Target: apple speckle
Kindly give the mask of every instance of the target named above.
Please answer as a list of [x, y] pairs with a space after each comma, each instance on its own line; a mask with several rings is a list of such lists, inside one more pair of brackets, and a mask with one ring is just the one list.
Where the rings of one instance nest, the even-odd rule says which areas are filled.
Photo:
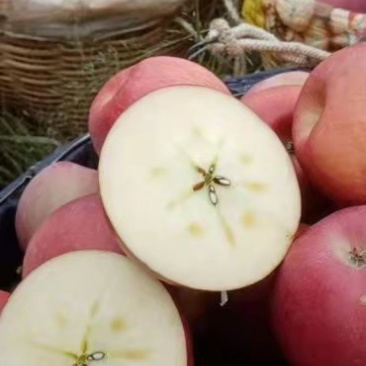
[[240, 160], [243, 165], [247, 165], [252, 163], [253, 161], [253, 157], [249, 155], [241, 155]]
[[110, 324], [111, 330], [114, 332], [119, 332], [125, 329], [126, 328], [126, 324], [124, 320], [120, 317], [113, 318]]
[[193, 223], [191, 223], [188, 229], [190, 234], [194, 237], [201, 237], [203, 234], [204, 230], [199, 224]]
[[92, 306], [90, 311], [90, 315], [91, 317], [95, 317], [95, 316], [97, 313], [99, 309], [100, 303], [99, 305], [99, 301], [96, 301]]
[[250, 213], [247, 212], [243, 213], [241, 220], [245, 228], [250, 228], [254, 226], [256, 222], [256, 220], [253, 213]]
[[61, 313], [57, 313], [55, 317], [55, 321], [58, 327], [60, 328], [64, 328], [67, 324], [67, 320], [64, 314]]
[[200, 128], [196, 127], [194, 129], [193, 127], [192, 134], [192, 135], [199, 138], [203, 138], [204, 135], [202, 130]]
[[264, 192], [267, 188], [268, 187], [264, 184], [260, 183], [246, 183], [248, 182], [244, 183], [244, 186], [251, 191], [256, 193], [260, 193]]
[[149, 356], [150, 352], [146, 350], [140, 349], [129, 349], [131, 350], [126, 350], [111, 352], [109, 352], [109, 358], [112, 359], [120, 359], [132, 361], [139, 361], [147, 359]]
[[157, 167], [151, 170], [151, 175], [155, 178], [157, 178], [162, 176], [166, 174], [167, 172], [168, 171], [164, 168], [161, 167]]

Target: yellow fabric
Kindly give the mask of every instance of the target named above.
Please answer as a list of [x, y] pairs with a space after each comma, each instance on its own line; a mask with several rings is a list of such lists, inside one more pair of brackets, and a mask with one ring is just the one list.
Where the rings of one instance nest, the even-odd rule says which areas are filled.
[[259, 27], [264, 28], [265, 24], [265, 16], [262, 5], [262, 0], [244, 0], [243, 6], [242, 9], [242, 17], [249, 23], [255, 25]]

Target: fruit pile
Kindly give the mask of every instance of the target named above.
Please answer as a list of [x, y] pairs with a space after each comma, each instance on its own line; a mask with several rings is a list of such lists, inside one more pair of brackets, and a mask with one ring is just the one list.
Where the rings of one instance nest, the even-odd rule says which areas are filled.
[[[254, 365], [271, 365], [282, 356], [293, 366], [346, 366], [366, 365], [366, 225], [366, 44], [360, 44], [336, 52], [312, 71], [280, 74], [256, 85], [239, 100], [233, 97], [224, 83], [208, 70], [187, 60], [169, 57], [152, 57], [116, 74], [102, 87], [90, 109], [89, 128], [92, 141], [99, 158], [98, 171], [69, 162], [54, 163], [36, 176], [25, 189], [18, 204], [15, 223], [19, 243], [25, 254], [21, 272], [22, 280], [11, 294], [0, 292], [0, 361], [7, 366], [153, 366], [231, 365], [234, 359], [249, 360]], [[211, 357], [202, 362], [196, 352], [197, 333], [203, 339]], [[228, 352], [226, 362], [217, 363], [218, 352]]]

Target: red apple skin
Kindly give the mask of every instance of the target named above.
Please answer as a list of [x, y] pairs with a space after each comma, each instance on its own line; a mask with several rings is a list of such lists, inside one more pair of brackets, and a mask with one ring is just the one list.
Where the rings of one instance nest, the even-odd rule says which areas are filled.
[[0, 316], [2, 311], [3, 310], [7, 303], [10, 296], [11, 295], [7, 292], [0, 290]]
[[[250, 94], [247, 94], [242, 97], [241, 101], [253, 111], [265, 122], [271, 127], [286, 147], [291, 146], [293, 141], [292, 135], [293, 125], [293, 120], [296, 107], [302, 88], [298, 85], [296, 86], [279, 86], [267, 89]], [[297, 158], [290, 149], [290, 153], [301, 189], [302, 203], [302, 222], [312, 224], [318, 221], [334, 211], [333, 206], [330, 201], [316, 189], [303, 170]]]
[[363, 0], [322, 0], [318, 2], [320, 2], [331, 5], [332, 6], [336, 8], [340, 8], [348, 10], [355, 12], [366, 13], [366, 2]]
[[57, 162], [45, 168], [32, 179], [25, 189], [20, 198], [16, 212], [15, 225], [19, 244], [24, 251], [34, 233], [46, 218], [54, 211], [63, 205], [79, 197], [99, 192], [99, 184], [97, 171], [71, 162]]
[[247, 97], [253, 94], [272, 88], [282, 86], [302, 86], [306, 81], [309, 75], [309, 72], [301, 71], [289, 71], [291, 72], [286, 72], [275, 75], [255, 84], [253, 87], [251, 87], [245, 95]]
[[365, 182], [366, 162], [366, 125], [365, 121], [366, 109], [365, 99], [366, 95], [366, 70], [365, 66], [366, 52], [366, 44], [362, 43], [355, 46], [348, 47], [333, 54], [319, 65], [310, 75], [302, 90], [295, 110], [293, 130], [295, 153], [308, 178], [325, 194], [338, 204], [339, 208], [366, 203], [366, 186]]
[[226, 85], [212, 72], [196, 63], [178, 57], [162, 56], [157, 56], [148, 58], [127, 69], [121, 71], [112, 77], [100, 90], [96, 96], [90, 108], [88, 125], [92, 141], [96, 152], [100, 154], [106, 136], [118, 117], [131, 105], [149, 93], [165, 87], [181, 85], [193, 85], [211, 88], [229, 95], [230, 92]]
[[278, 272], [271, 298], [271, 318], [274, 331], [283, 351], [292, 366], [317, 366], [321, 365], [344, 366], [366, 365], [366, 324], [364, 320], [366, 315], [366, 268], [364, 264], [358, 268], [351, 259], [351, 251], [355, 248], [359, 251], [366, 250], [366, 206], [354, 206], [336, 212], [314, 225], [295, 241]]
[[295, 109], [302, 87], [296, 85], [286, 86], [278, 86], [271, 88], [262, 90], [254, 93], [246, 94], [241, 98], [241, 101], [252, 110], [278, 134], [284, 141], [292, 141], [292, 129], [293, 117]]
[[74, 200], [61, 207], [49, 216], [35, 233], [29, 244], [23, 261], [22, 276], [24, 278], [37, 268], [52, 258], [74, 251], [83, 250], [102, 250], [122, 254], [122, 251], [117, 238], [111, 230], [106, 218], [100, 197], [96, 194]]

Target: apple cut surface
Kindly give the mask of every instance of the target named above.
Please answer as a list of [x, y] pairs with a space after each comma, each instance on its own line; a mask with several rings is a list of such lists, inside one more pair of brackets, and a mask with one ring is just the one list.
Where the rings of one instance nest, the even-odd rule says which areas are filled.
[[282, 143], [272, 130], [255, 114], [235, 98], [207, 88], [191, 86], [177, 86], [163, 89], [152, 93], [138, 101], [119, 118], [107, 138], [101, 153], [99, 165], [99, 179], [102, 200], [108, 217], [117, 234], [123, 242], [129, 255], [138, 260], [164, 280], [187, 287], [205, 290], [222, 291], [244, 287], [265, 278], [282, 261], [298, 228], [301, 208], [299, 187], [292, 163]]
[[70, 253], [52, 260], [37, 269], [19, 285], [12, 295], [0, 318], [0, 356], [2, 366], [123, 366], [129, 365], [150, 366], [187, 366], [188, 360], [185, 332], [179, 313], [170, 296], [160, 282], [154, 279], [128, 259], [115, 253], [92, 251]]

